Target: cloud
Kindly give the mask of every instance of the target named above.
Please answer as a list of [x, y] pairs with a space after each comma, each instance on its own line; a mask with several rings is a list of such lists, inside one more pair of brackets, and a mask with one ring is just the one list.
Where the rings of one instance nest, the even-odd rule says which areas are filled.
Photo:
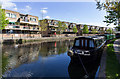
[[43, 9], [42, 8], [41, 13], [46, 14], [47, 12], [48, 11]]
[[46, 7], [44, 8], [40, 8], [43, 9], [49, 9]]
[[32, 8], [31, 7], [27, 5], [27, 7], [26, 5], [24, 9], [21, 9], [22, 12], [29, 13], [29, 12]]
[[46, 10], [49, 8], [45, 7], [43, 8], [41, 8], [40, 12], [41, 10], [41, 13], [45, 14], [49, 11]]
[[12, 9], [17, 11], [17, 7], [15, 3], [12, 2], [12, 0], [0, 0], [0, 4], [1, 4], [3, 9]]
[[47, 16], [44, 18], [49, 19], [50, 19], [50, 16]]
[[18, 10], [15, 6], [14, 10], [17, 11]]

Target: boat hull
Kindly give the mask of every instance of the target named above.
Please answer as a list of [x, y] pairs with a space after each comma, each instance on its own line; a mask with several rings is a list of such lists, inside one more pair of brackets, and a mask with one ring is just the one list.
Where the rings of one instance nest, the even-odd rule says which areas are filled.
[[72, 62], [76, 63], [80, 62], [80, 58], [84, 64], [88, 63], [95, 62], [99, 59], [101, 58], [103, 48], [102, 50], [102, 48], [100, 49], [91, 51], [89, 56], [86, 56], [75, 53], [71, 55], [73, 56], [70, 56]]

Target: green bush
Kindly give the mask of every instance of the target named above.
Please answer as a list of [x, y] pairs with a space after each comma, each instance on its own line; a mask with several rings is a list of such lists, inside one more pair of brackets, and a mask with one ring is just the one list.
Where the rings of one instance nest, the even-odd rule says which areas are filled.
[[84, 25], [83, 30], [83, 34], [88, 34], [89, 32], [87, 25]]

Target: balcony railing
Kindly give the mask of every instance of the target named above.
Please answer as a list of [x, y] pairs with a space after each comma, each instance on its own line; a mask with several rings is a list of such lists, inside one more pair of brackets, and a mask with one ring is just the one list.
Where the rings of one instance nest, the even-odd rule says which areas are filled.
[[5, 29], [9, 29], [18, 30], [39, 30], [39, 28], [38, 27], [32, 28], [28, 27], [30, 26], [26, 26], [14, 25], [9, 25], [5, 27]]
[[58, 25], [49, 24], [49, 26], [58, 27]]
[[4, 28], [6, 29], [20, 29], [20, 26], [18, 25], [9, 25]]

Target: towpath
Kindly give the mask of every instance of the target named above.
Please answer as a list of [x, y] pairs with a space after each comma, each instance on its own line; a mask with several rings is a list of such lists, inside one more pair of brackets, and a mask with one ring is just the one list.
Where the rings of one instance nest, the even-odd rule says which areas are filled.
[[116, 54], [116, 56], [119, 61], [120, 64], [120, 39], [117, 39], [114, 43], [114, 50]]

